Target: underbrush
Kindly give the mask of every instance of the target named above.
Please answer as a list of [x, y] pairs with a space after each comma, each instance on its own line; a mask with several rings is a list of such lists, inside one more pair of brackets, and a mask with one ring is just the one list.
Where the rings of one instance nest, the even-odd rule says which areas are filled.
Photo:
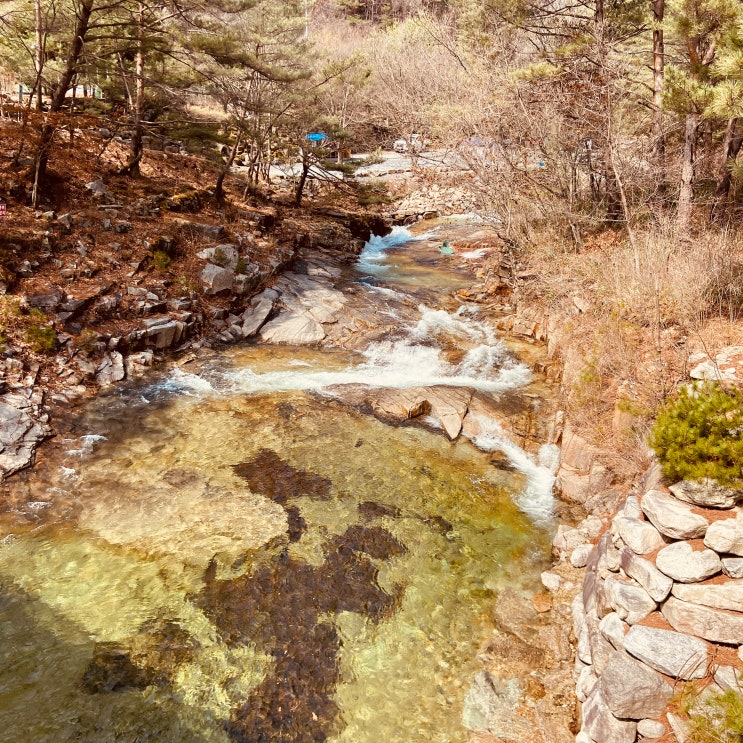
[[570, 418], [598, 444], [617, 449], [628, 457], [636, 454], [655, 412], [688, 376], [688, 359], [696, 351], [713, 356], [724, 345], [743, 344], [743, 243], [734, 231], [705, 231], [693, 243], [677, 241], [670, 227], [661, 226], [636, 235], [634, 247], [621, 233], [606, 231], [586, 240], [581, 252], [567, 249], [564, 235], [544, 228], [520, 257], [537, 278], [524, 288], [529, 302], [545, 305], [546, 311], [563, 315], [561, 348], [573, 348], [572, 358], [563, 358], [567, 370], [566, 403]]
[[724, 692], [701, 689], [693, 684], [687, 684], [676, 696], [671, 704], [686, 717], [687, 738], [688, 743], [739, 743], [743, 738], [743, 694], [740, 689], [730, 689]]

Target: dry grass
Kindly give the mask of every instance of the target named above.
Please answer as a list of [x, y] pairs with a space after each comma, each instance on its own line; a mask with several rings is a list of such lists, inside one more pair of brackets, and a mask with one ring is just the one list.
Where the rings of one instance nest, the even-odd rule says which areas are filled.
[[637, 235], [634, 248], [621, 234], [609, 230], [586, 242], [582, 252], [566, 250], [565, 235], [544, 230], [523, 258], [538, 278], [526, 288], [530, 303], [540, 303], [565, 316], [563, 345], [572, 348], [565, 358], [564, 394], [570, 419], [600, 445], [617, 450], [622, 458], [644, 457], [646, 448], [641, 445], [650, 419], [661, 402], [688, 377], [688, 357], [701, 350], [713, 354], [726, 345], [743, 343], [743, 242], [731, 231], [705, 231], [692, 242], [678, 242], [669, 226], [663, 226]]

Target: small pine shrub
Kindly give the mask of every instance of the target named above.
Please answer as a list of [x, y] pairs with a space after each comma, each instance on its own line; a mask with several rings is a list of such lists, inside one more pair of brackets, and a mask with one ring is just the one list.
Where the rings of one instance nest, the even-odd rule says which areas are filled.
[[241, 257], [238, 260], [235, 269], [235, 273], [240, 274], [245, 274], [247, 270], [248, 265], [245, 259]]
[[737, 389], [727, 390], [717, 383], [708, 383], [688, 388], [682, 388], [677, 397], [663, 408], [658, 415], [651, 433], [650, 442], [662, 466], [664, 475], [671, 480], [712, 478], [722, 485], [738, 487], [743, 485], [743, 394]]
[[213, 263], [221, 267], [226, 267], [229, 261], [229, 258], [221, 247], [217, 247], [214, 252], [211, 259]]
[[683, 695], [681, 708], [688, 718], [689, 735], [687, 740], [691, 743], [739, 743], [743, 738], [743, 695], [738, 688], [719, 693], [701, 693], [696, 689]]
[[156, 250], [153, 255], [152, 263], [155, 269], [159, 271], [166, 271], [170, 266], [172, 262], [171, 258], [168, 254], [161, 250]]
[[53, 351], [56, 347], [57, 338], [54, 329], [48, 326], [32, 325], [26, 329], [26, 339], [33, 351], [39, 353], [47, 353]]

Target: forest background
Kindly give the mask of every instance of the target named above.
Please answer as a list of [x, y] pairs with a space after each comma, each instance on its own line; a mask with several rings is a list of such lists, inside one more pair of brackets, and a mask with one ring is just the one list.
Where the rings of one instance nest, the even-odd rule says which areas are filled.
[[[74, 146], [75, 131], [85, 128], [125, 135], [130, 154], [118, 174], [137, 178], [144, 150], [152, 141], [173, 141], [218, 163], [214, 199], [225, 199], [225, 181], [234, 162], [241, 162], [249, 191], [259, 192], [275, 163], [300, 163], [295, 195], [298, 204], [313, 166], [332, 154], [340, 171], [351, 167], [342, 156], [352, 150], [374, 153], [403, 138], [415, 168], [421, 141], [444, 158], [454, 152], [464, 174], [460, 182], [532, 277], [520, 294], [548, 306], [571, 303], [582, 312], [590, 305], [593, 323], [582, 328], [584, 365], [567, 393], [570, 418], [605, 442], [631, 430], [619, 448], [630, 452], [642, 425], [618, 428], [611, 423], [619, 412], [638, 421], [646, 420], [686, 374], [689, 337], [703, 348], [739, 341], [743, 291], [743, 260], [739, 232], [743, 169], [737, 162], [743, 138], [743, 6], [732, 0], [216, 0], [6, 0], [0, 4], [0, 66], [4, 86], [3, 115], [16, 117], [20, 132], [10, 168], [24, 177], [19, 197], [40, 208], [55, 185], [55, 148]], [[308, 146], [306, 135], [313, 132], [327, 136], [318, 148]], [[375, 191], [383, 198], [384, 183], [365, 190], [367, 201]]]

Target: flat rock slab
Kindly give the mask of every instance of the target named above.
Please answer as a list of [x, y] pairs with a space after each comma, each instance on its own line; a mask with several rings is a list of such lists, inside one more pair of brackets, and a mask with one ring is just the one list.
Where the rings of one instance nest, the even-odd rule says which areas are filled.
[[613, 715], [618, 718], [637, 720], [656, 717], [662, 713], [673, 694], [673, 688], [663, 679], [659, 673], [621, 651], [613, 655], [603, 672], [599, 682], [602, 695]]
[[722, 584], [675, 584], [672, 592], [675, 597], [686, 602], [724, 610], [743, 612], [743, 580], [732, 580]]
[[655, 601], [663, 601], [669, 594], [673, 585], [673, 580], [658, 569], [652, 562], [636, 555], [626, 545], [620, 552], [620, 565], [626, 574], [637, 581]]
[[281, 292], [281, 300], [284, 305], [293, 312], [306, 311], [319, 323], [332, 323], [336, 322], [347, 301], [347, 297], [341, 292], [328, 283], [306, 275], [289, 273], [283, 276], [274, 286]]
[[673, 539], [692, 539], [703, 537], [710, 523], [701, 515], [694, 513], [690, 504], [679, 500], [674, 496], [659, 490], [651, 490], [643, 496], [641, 506], [643, 511], [647, 517], [661, 533]]
[[703, 507], [727, 509], [731, 508], [743, 499], [743, 490], [726, 487], [722, 486], [714, 480], [706, 478], [696, 481], [683, 481], [670, 486], [671, 492], [679, 499]]
[[[613, 714], [602, 693], [601, 685], [597, 684], [592, 692], [584, 703], [582, 708], [583, 722], [582, 730], [587, 733], [591, 740], [603, 743], [634, 743], [636, 739], [636, 731], [637, 727], [634, 721], [617, 719]], [[523, 740], [529, 740], [533, 738], [533, 734]]]
[[265, 322], [273, 309], [278, 293], [271, 289], [267, 289], [262, 292], [251, 299], [249, 308], [245, 310], [242, 316], [242, 324], [241, 329], [242, 333], [245, 338], [251, 337], [256, 334], [261, 327]]
[[36, 446], [49, 435], [50, 430], [47, 426], [36, 421], [31, 415], [29, 410], [17, 408], [0, 399], [0, 480], [32, 464]]
[[743, 644], [743, 614], [716, 609], [686, 602], [672, 596], [666, 600], [662, 607], [662, 613], [669, 623], [678, 631], [701, 637], [712, 642], [739, 645]]
[[265, 324], [260, 331], [260, 336], [263, 341], [269, 343], [293, 345], [308, 345], [320, 342], [325, 338], [326, 334], [321, 324], [307, 312], [299, 314], [282, 313], [275, 319]]
[[624, 647], [632, 656], [665, 675], [686, 680], [702, 678], [708, 673], [709, 653], [707, 644], [697, 637], [682, 633], [638, 625], [632, 626], [624, 639]]
[[368, 405], [376, 417], [387, 423], [396, 424], [430, 413], [437, 418], [449, 438], [454, 440], [462, 430], [463, 421], [468, 411], [468, 406], [474, 392], [467, 388], [455, 388], [439, 385], [428, 387], [415, 387], [400, 389], [381, 388], [377, 389], [353, 385], [336, 385], [330, 389], [337, 396], [353, 404]]

